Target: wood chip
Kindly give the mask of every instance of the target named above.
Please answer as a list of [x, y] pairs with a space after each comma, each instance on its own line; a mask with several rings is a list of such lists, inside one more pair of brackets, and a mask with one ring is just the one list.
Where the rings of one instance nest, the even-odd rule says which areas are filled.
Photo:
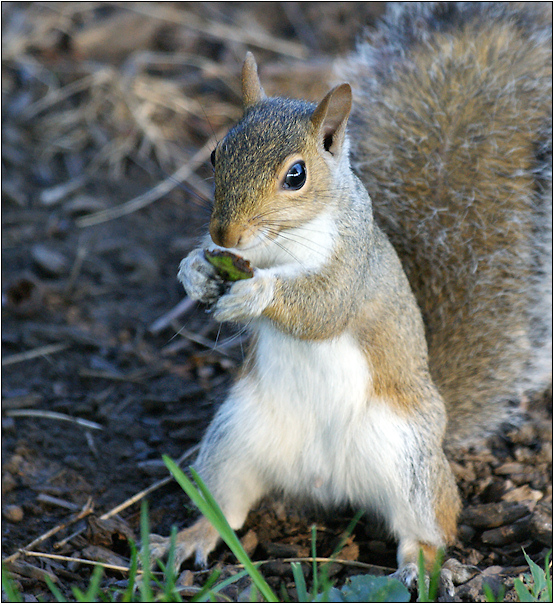
[[538, 501], [543, 498], [543, 493], [537, 490], [532, 489], [529, 485], [525, 484], [517, 488], [512, 489], [507, 492], [502, 496], [502, 500], [508, 502], [522, 502], [529, 501], [534, 503]]
[[531, 516], [530, 523], [531, 534], [536, 539], [548, 547], [552, 546], [553, 539], [552, 514], [552, 501], [541, 501], [535, 507]]
[[529, 533], [530, 527], [530, 515], [510, 525], [500, 527], [486, 531], [482, 534], [481, 538], [484, 543], [495, 546], [501, 546], [520, 541]]
[[258, 545], [258, 538], [256, 532], [251, 529], [241, 538], [241, 543], [247, 554], [250, 556], [252, 555]]
[[82, 550], [82, 557], [95, 561], [115, 566], [125, 567], [128, 564], [126, 560], [109, 549], [101, 546], [88, 546]]
[[6, 565], [10, 572], [14, 572], [20, 575], [45, 582], [47, 577], [54, 583], [58, 583], [58, 579], [56, 575], [43, 569], [37, 567], [23, 560], [16, 560]]
[[87, 526], [86, 537], [92, 544], [102, 546], [111, 546], [118, 541], [125, 541], [129, 539], [135, 540], [135, 536], [133, 531], [127, 523], [122, 519], [118, 517], [114, 517], [107, 519], [99, 518], [90, 514], [87, 518]]
[[462, 511], [461, 517], [460, 521], [475, 528], [485, 528], [490, 529], [513, 523], [529, 513], [529, 507], [519, 502], [497, 502], [499, 503], [481, 504], [469, 507]]

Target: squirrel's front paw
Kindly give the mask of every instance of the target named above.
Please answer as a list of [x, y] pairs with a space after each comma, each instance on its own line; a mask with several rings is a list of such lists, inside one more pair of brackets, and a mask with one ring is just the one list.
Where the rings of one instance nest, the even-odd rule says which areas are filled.
[[202, 249], [195, 249], [186, 257], [181, 261], [178, 274], [178, 278], [181, 282], [190, 298], [208, 304], [213, 304], [224, 293], [227, 288], [226, 284], [218, 274], [214, 266], [208, 262]]
[[260, 316], [272, 301], [274, 292], [274, 278], [268, 270], [256, 269], [252, 278], [238, 281], [233, 284], [225, 295], [221, 297], [213, 307], [213, 315], [216, 320], [222, 321], [246, 322]]

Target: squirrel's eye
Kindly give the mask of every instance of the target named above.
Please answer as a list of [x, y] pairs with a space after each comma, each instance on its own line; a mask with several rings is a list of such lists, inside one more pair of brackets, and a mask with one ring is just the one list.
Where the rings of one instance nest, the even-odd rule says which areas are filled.
[[284, 180], [283, 186], [285, 189], [296, 190], [300, 189], [305, 184], [306, 180], [306, 168], [304, 162], [301, 161], [294, 164], [289, 170]]
[[215, 154], [216, 150], [215, 149], [211, 152], [210, 159], [211, 163], [214, 168], [215, 166]]

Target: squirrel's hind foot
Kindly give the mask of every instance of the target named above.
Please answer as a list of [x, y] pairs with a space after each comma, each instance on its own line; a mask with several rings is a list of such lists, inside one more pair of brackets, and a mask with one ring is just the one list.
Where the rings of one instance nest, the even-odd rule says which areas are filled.
[[[181, 531], [176, 536], [173, 563], [174, 569], [178, 572], [183, 562], [195, 555], [195, 566], [203, 568], [207, 567], [207, 558], [209, 554], [216, 546], [219, 536], [216, 530], [207, 519], [201, 518], [192, 526]], [[154, 534], [150, 534], [150, 560], [153, 565], [157, 559], [167, 558], [171, 545], [171, 538]]]
[[[438, 601], [451, 601], [455, 594], [454, 586], [459, 585], [466, 582], [474, 576], [479, 571], [476, 567], [463, 564], [453, 558], [449, 558], [444, 564], [440, 571], [438, 590]], [[401, 582], [413, 593], [417, 590], [419, 578], [419, 570], [417, 564], [412, 561], [403, 565], [390, 576], [397, 579]], [[425, 576], [426, 588], [429, 589], [429, 576], [426, 572]]]

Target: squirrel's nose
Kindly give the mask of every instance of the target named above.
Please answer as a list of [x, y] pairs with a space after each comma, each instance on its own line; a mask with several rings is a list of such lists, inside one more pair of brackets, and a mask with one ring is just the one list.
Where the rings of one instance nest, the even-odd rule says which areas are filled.
[[240, 242], [243, 230], [242, 226], [238, 224], [225, 224], [216, 219], [212, 219], [210, 223], [209, 231], [212, 239], [215, 244], [226, 248], [234, 248], [238, 246]]

